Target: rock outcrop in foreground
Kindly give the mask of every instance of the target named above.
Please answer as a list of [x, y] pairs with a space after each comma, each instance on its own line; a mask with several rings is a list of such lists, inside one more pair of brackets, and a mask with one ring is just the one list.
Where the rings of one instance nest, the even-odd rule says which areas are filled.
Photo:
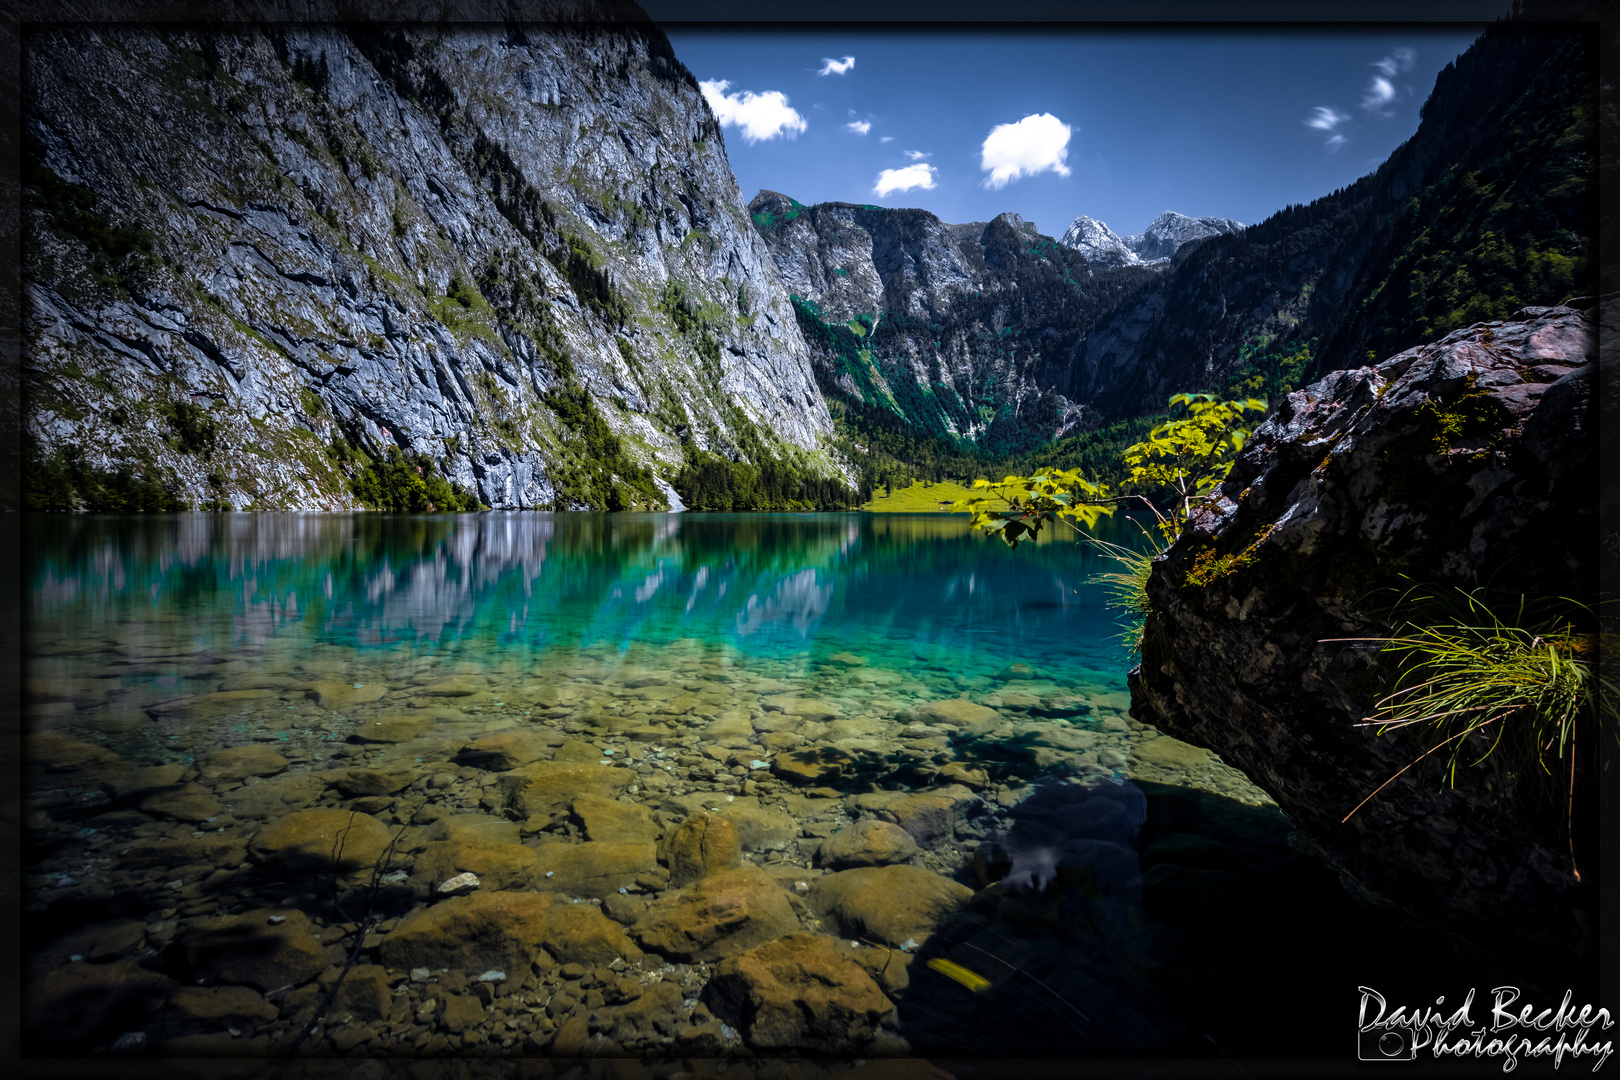
[[1572, 872], [1561, 778], [1499, 752], [1478, 768], [1459, 768], [1450, 788], [1440, 753], [1407, 771], [1343, 823], [1363, 799], [1428, 748], [1427, 733], [1378, 734], [1359, 723], [1389, 689], [1395, 668], [1372, 644], [1338, 640], [1389, 635], [1388, 611], [1401, 589], [1419, 584], [1442, 590], [1487, 583], [1499, 596], [1590, 597], [1596, 561], [1596, 312], [1557, 307], [1523, 309], [1513, 321], [1475, 325], [1371, 367], [1338, 372], [1288, 397], [1254, 435], [1223, 488], [1195, 514], [1190, 531], [1153, 568], [1143, 662], [1131, 679], [1135, 716], [1183, 740], [1211, 748], [1269, 792], [1356, 889], [1493, 952], [1574, 959], [1592, 946], [1590, 915], [1595, 848], [1579, 823], [1595, 814], [1589, 739], [1578, 746], [1575, 848], [1589, 879], [1583, 886]]

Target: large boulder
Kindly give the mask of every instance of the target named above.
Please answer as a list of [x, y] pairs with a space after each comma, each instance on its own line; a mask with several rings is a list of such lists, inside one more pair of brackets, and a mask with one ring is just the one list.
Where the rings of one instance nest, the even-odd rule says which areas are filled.
[[[1430, 730], [1382, 731], [1362, 723], [1389, 689], [1396, 662], [1362, 640], [1392, 635], [1391, 602], [1413, 585], [1441, 594], [1487, 582], [1499, 598], [1590, 597], [1595, 587], [1597, 371], [1594, 314], [1561, 307], [1525, 309], [1508, 322], [1476, 325], [1372, 366], [1334, 373], [1285, 399], [1252, 436], [1224, 485], [1196, 508], [1187, 531], [1153, 567], [1141, 666], [1130, 676], [1135, 716], [1188, 744], [1213, 750], [1269, 793], [1358, 893], [1461, 935], [1486, 950], [1580, 957], [1593, 947], [1593, 896], [1574, 874], [1565, 827], [1568, 758], [1547, 776], [1538, 768], [1506, 767], [1508, 753], [1497, 753], [1487, 767], [1446, 772], [1447, 752], [1419, 760], [1437, 739]], [[1576, 739], [1576, 855], [1595, 858], [1595, 747], [1588, 724]], [[1156, 740], [1137, 750], [1137, 760], [1184, 768], [1192, 754], [1179, 743]], [[1466, 764], [1483, 746], [1463, 749]]]

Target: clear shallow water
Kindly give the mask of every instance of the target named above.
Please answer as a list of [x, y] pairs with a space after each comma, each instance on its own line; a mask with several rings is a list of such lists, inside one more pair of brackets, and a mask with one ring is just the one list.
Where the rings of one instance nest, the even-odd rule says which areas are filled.
[[[387, 933], [425, 908], [431, 890], [459, 866], [438, 822], [453, 818], [499, 834], [505, 864], [565, 867], [557, 852], [606, 853], [578, 805], [537, 810], [509, 785], [521, 770], [462, 749], [488, 735], [534, 735], [539, 758], [603, 768], [608, 790], [637, 809], [646, 866], [489, 879], [486, 888], [546, 891], [602, 909], [648, 947], [612, 977], [680, 983], [678, 1025], [650, 1035], [590, 998], [591, 975], [513, 971], [510, 998], [484, 1000], [464, 1031], [435, 1020], [422, 987], [394, 972], [392, 1014], [331, 1020], [310, 1050], [367, 1053], [553, 1053], [570, 1021], [622, 1050], [727, 1053], [755, 1037], [696, 1009], [711, 969], [656, 950], [638, 919], [677, 896], [662, 845], [686, 817], [714, 811], [737, 823], [742, 858], [790, 891], [801, 928], [839, 941], [870, 967], [874, 948], [912, 958], [908, 980], [873, 967], [896, 1009], [872, 1045], [887, 1052], [1073, 1054], [1244, 1052], [1276, 1045], [1243, 1028], [1240, 998], [1208, 994], [1209, 980], [1264, 986], [1279, 973], [1247, 940], [1280, 908], [1303, 908], [1341, 919], [1321, 971], [1412, 945], [1348, 903], [1324, 871], [1287, 848], [1288, 823], [1258, 788], [1211, 756], [1130, 721], [1120, 629], [1091, 576], [1112, 566], [1063, 536], [1011, 551], [952, 517], [913, 515], [616, 515], [490, 513], [458, 516], [324, 515], [51, 516], [30, 518], [26, 664], [29, 728], [27, 909], [41, 1031], [91, 962], [184, 983], [214, 979], [185, 944], [200, 926], [274, 905], [305, 914], [332, 959], [385, 963]], [[310, 807], [363, 812], [404, 838], [393, 860], [383, 928], [360, 941], [352, 917], [315, 878], [289, 881], [257, 846], [267, 829]], [[899, 823], [906, 850], [873, 856], [979, 892], [953, 913], [881, 941], [817, 901], [824, 881], [852, 864], [828, 857], [837, 834]], [[138, 1029], [166, 1052], [263, 1054], [281, 1048], [316, 1008], [309, 973], [250, 1022], [195, 1008], [127, 1006], [62, 1027], [84, 1046]], [[990, 986], [972, 989], [926, 965], [936, 958], [982, 973]], [[268, 767], [222, 766], [219, 751], [270, 751]], [[1102, 538], [1130, 543], [1136, 531], [1120, 520]]]

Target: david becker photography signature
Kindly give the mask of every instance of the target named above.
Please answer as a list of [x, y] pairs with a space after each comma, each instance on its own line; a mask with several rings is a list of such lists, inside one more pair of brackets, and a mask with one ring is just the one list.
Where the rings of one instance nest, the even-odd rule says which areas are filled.
[[1490, 1004], [1476, 1003], [1476, 991], [1470, 988], [1461, 1003], [1447, 1013], [1443, 994], [1431, 1005], [1416, 1007], [1389, 1004], [1377, 990], [1361, 986], [1358, 1019], [1358, 1055], [1362, 1061], [1414, 1061], [1420, 1054], [1437, 1058], [1500, 1059], [1504, 1073], [1513, 1071], [1522, 1060], [1550, 1059], [1555, 1069], [1565, 1061], [1583, 1062], [1590, 1059], [1595, 1073], [1612, 1053], [1612, 1041], [1600, 1034], [1615, 1025], [1607, 1008], [1575, 1003], [1569, 990], [1556, 1008], [1522, 1001], [1519, 987], [1503, 986], [1490, 990]]

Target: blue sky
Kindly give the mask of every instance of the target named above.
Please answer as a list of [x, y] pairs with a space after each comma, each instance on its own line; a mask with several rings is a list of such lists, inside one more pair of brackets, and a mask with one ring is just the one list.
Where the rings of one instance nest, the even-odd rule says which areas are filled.
[[765, 187], [809, 203], [833, 200], [927, 209], [949, 223], [983, 220], [1013, 210], [1055, 237], [1081, 212], [1103, 221], [1121, 236], [1142, 231], [1163, 210], [1256, 222], [1290, 203], [1307, 202], [1374, 170], [1414, 130], [1437, 73], [1471, 45], [1483, 26], [1165, 31], [1040, 29], [888, 30], [851, 27], [771, 29], [665, 25], [676, 54], [698, 78], [724, 124], [727, 153], [746, 200]]

